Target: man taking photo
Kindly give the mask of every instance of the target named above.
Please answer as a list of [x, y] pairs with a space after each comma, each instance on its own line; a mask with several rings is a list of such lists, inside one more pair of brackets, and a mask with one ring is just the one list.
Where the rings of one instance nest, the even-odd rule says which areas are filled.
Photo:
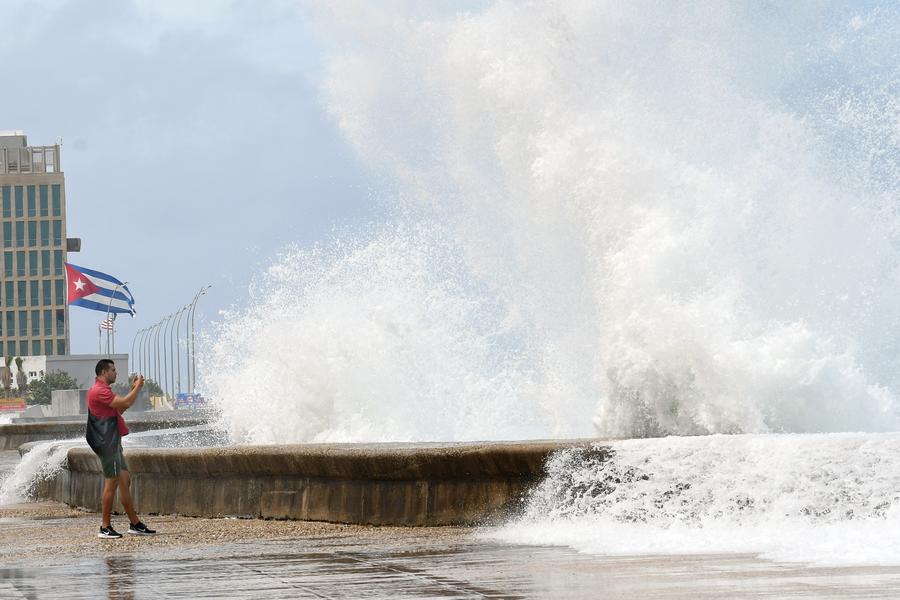
[[144, 377], [139, 374], [135, 376], [129, 392], [123, 397], [114, 393], [110, 386], [116, 381], [117, 373], [114, 361], [102, 358], [95, 367], [96, 381], [87, 394], [88, 416], [86, 436], [89, 445], [100, 459], [105, 480], [102, 496], [102, 520], [98, 538], [119, 538], [123, 537], [111, 525], [111, 510], [117, 487], [122, 505], [130, 520], [128, 534], [149, 535], [156, 533], [141, 522], [134, 509], [130, 491], [130, 475], [122, 451], [121, 438], [129, 432], [122, 413], [132, 406], [144, 384]]

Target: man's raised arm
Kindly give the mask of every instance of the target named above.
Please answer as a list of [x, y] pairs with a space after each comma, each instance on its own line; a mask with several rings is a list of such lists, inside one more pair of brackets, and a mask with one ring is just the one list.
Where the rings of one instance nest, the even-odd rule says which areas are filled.
[[115, 399], [110, 403], [110, 407], [119, 411], [120, 413], [123, 412], [132, 406], [144, 384], [144, 377], [138, 373], [133, 380], [131, 390], [124, 396], [115, 395]]

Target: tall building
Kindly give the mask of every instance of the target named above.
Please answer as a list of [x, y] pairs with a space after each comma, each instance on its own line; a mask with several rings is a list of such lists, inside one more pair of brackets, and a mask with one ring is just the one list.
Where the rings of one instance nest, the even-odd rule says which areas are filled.
[[66, 252], [80, 250], [80, 239], [66, 239], [66, 202], [64, 174], [60, 165], [60, 146], [29, 146], [23, 131], [0, 132], [0, 238], [3, 259], [0, 268], [0, 356], [66, 355], [70, 352], [65, 273]]

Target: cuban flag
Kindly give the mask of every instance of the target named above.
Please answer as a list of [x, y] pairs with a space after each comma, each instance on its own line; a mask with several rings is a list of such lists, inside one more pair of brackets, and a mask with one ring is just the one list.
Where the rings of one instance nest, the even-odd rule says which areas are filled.
[[135, 314], [134, 299], [128, 287], [116, 278], [101, 272], [77, 266], [69, 263], [65, 263], [67, 282], [67, 304], [103, 312]]

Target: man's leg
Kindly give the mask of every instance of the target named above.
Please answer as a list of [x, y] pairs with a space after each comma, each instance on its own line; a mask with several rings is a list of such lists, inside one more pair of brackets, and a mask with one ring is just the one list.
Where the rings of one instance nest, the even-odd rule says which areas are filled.
[[139, 522], [139, 519], [135, 511], [130, 491], [130, 475], [128, 470], [123, 470], [119, 472], [118, 480], [118, 484], [120, 500], [124, 509], [130, 520], [131, 525]]
[[104, 486], [102, 494], [102, 527], [110, 527], [111, 510], [118, 482], [118, 477], [113, 477], [111, 478], [107, 477], [104, 480]]

